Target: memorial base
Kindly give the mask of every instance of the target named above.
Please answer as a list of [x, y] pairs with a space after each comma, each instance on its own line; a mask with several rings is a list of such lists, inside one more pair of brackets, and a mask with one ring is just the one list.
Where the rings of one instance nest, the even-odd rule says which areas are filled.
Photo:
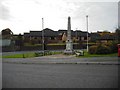
[[64, 54], [70, 55], [75, 53], [74, 50], [64, 50]]

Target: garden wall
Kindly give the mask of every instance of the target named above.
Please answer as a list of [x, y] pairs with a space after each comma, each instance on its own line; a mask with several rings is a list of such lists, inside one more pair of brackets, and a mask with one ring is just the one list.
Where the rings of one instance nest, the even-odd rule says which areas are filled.
[[[31, 51], [38, 50], [42, 50], [42, 46], [25, 46], [17, 47], [5, 46], [7, 47], [2, 47], [2, 52], [6, 52], [15, 51]], [[47, 45], [46, 50], [64, 50], [66, 47], [66, 45]], [[85, 44], [81, 45], [77, 44], [74, 44], [73, 47], [73, 49], [86, 49], [86, 45]]]

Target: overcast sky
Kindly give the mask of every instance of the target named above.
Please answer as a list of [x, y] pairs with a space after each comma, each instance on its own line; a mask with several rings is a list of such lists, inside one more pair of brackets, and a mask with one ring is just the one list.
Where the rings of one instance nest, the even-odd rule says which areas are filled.
[[72, 17], [71, 18], [71, 29], [74, 30], [78, 29], [79, 30], [86, 31], [86, 15], [90, 16], [89, 17], [89, 32], [93, 32], [105, 30], [112, 31], [114, 31], [116, 27], [117, 29], [118, 23], [118, 1], [120, 0], [93, 0], [93, 2], [88, 2], [92, 0], [0, 0], [0, 30], [7, 28], [10, 28], [13, 32], [13, 33], [17, 34], [21, 33], [28, 32], [31, 30], [41, 30], [42, 28], [42, 18], [44, 18], [44, 28], [49, 28], [55, 30], [63, 29], [67, 29], [67, 24], [68, 16]]

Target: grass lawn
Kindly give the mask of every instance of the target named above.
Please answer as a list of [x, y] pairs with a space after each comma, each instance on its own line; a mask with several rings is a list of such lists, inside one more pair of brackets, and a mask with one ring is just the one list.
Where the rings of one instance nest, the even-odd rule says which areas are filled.
[[78, 56], [81, 57], [111, 57], [116, 56], [117, 58], [118, 53], [106, 54], [90, 54], [86, 51], [84, 51], [84, 56]]
[[[2, 56], [2, 58], [31, 58], [36, 57], [43, 56], [43, 53], [35, 52], [31, 53], [27, 53], [21, 54], [16, 54], [10, 55]], [[45, 56], [47, 55], [51, 55], [60, 54], [63, 52], [47, 52], [46, 51]]]
[[35, 57], [35, 54], [33, 53], [26, 53], [22, 54], [16, 54], [4, 56], [1, 58], [28, 58]]
[[[31, 58], [36, 57], [43, 56], [43, 53], [35, 52], [31, 52], [31, 53], [17, 54], [10, 55], [2, 56], [2, 58]], [[118, 55], [118, 53], [108, 54], [101, 54], [103, 55], [99, 54], [90, 54], [86, 52], [88, 51], [84, 50], [84, 56], [77, 56], [81, 58], [90, 57], [117, 57]], [[47, 52], [46, 51], [45, 56], [48, 55], [62, 54], [62, 52], [54, 52], [50, 51], [52, 52]]]
[[[62, 45], [66, 45], [66, 43], [50, 43], [46, 45], [51, 46], [57, 46]], [[42, 46], [42, 44], [34, 44], [34, 45], [27, 43], [25, 43], [24, 46]], [[74, 45], [79, 43], [73, 43]]]
[[56, 46], [59, 45], [57, 46], [61, 45], [65, 45], [65, 43], [52, 43], [50, 44], [46, 44], [49, 46]]

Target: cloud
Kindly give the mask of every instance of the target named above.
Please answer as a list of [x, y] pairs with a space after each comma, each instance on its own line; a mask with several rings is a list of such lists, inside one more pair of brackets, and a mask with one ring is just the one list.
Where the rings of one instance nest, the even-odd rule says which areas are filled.
[[74, 27], [73, 25], [74, 29], [76, 24], [76, 26], [76, 27], [82, 29], [82, 30], [86, 30], [86, 15], [89, 15], [89, 30], [92, 31], [102, 30], [106, 30], [113, 31], [114, 29], [117, 25], [118, 15], [117, 11], [118, 7], [117, 6], [117, 2], [79, 2], [75, 4], [78, 6], [78, 7], [76, 11], [74, 12], [75, 14], [73, 18], [75, 21], [76, 19], [76, 23], [74, 21]]
[[[89, 25], [89, 30], [94, 31], [92, 30], [106, 29], [111, 30], [113, 26], [114, 27], [118, 17], [117, 16], [117, 8], [116, 3], [111, 2], [113, 3], [107, 2], [108, 3], [102, 2], [81, 2], [81, 0], [4, 0], [0, 1], [0, 13], [2, 13], [0, 16], [4, 23], [4, 28], [6, 24], [6, 27], [10, 26], [9, 27], [16, 33], [21, 31], [22, 32], [23, 32], [31, 30], [38, 30], [42, 29], [42, 27], [41, 22], [42, 22], [41, 18], [44, 18], [44, 25], [45, 29], [46, 27], [50, 28], [54, 30], [62, 29], [66, 29], [67, 27], [67, 17], [70, 16], [71, 16], [72, 29], [74, 30], [77, 28], [82, 30], [86, 30], [86, 15], [89, 15], [89, 21], [90, 27]], [[7, 20], [8, 22], [4, 21]], [[1, 20], [0, 22], [2, 22]]]
[[4, 20], [8, 20], [11, 16], [10, 15], [9, 8], [7, 7], [3, 4], [3, 0], [0, 0], [0, 19]]
[[120, 27], [120, 2], [119, 0], [118, 7], [118, 27]]

